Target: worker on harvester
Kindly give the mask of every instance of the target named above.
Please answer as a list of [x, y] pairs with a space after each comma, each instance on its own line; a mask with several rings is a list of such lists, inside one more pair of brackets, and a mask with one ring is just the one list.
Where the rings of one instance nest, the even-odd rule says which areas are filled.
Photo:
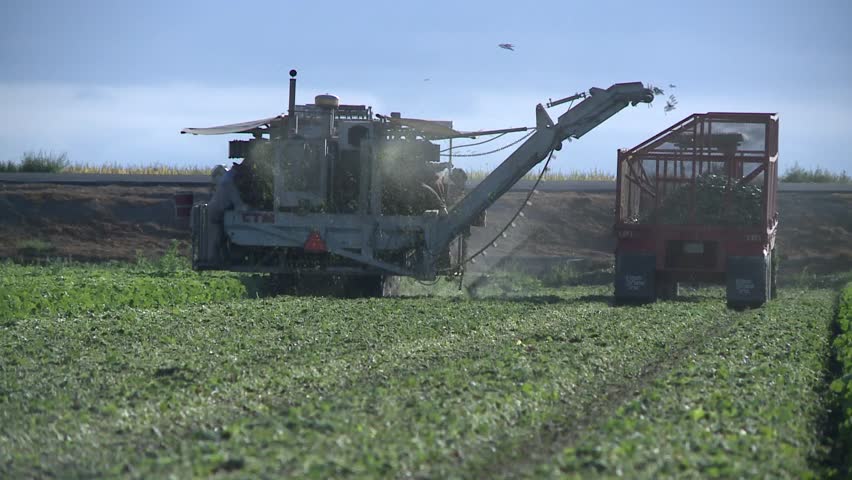
[[215, 251], [219, 251], [224, 235], [223, 219], [225, 210], [245, 210], [246, 206], [242, 201], [236, 184], [234, 180], [242, 166], [234, 161], [230, 170], [223, 165], [216, 166], [212, 173], [214, 187], [211, 193], [211, 199], [208, 205], [210, 227], [217, 230], [208, 236], [208, 246]]

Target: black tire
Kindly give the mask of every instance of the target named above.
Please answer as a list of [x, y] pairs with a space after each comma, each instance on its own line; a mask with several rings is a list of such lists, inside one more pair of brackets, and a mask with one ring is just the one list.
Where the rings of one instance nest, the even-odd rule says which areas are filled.
[[750, 308], [754, 308], [754, 305], [748, 302], [735, 301], [727, 300], [727, 308], [733, 310], [741, 311]]
[[739, 310], [743, 310], [749, 308], [759, 308], [765, 305], [765, 303], [769, 301], [773, 294], [773, 272], [772, 259], [771, 256], [766, 259], [765, 266], [763, 269], [764, 283], [764, 288], [762, 292], [759, 292], [759, 295], [747, 300], [727, 300], [727, 306], [732, 309]]
[[[628, 255], [616, 254], [615, 271], [613, 282], [614, 305], [619, 306], [641, 305], [653, 303], [657, 300], [656, 280], [659, 276], [654, 269], [655, 260], [653, 256], [645, 255]], [[634, 284], [636, 277], [641, 277], [641, 283]]]
[[297, 276], [294, 291], [297, 296], [323, 296], [340, 297], [344, 296], [346, 289], [346, 277], [322, 274], [302, 274]]
[[380, 298], [398, 295], [399, 277], [375, 275], [341, 276], [337, 275], [311, 274], [296, 275], [290, 274], [275, 274], [270, 284], [274, 286], [273, 294], [294, 294], [300, 296], [322, 296], [342, 298]]
[[615, 297], [614, 299], [613, 306], [620, 307], [640, 306], [644, 305], [648, 305], [653, 303], [657, 300], [654, 298], [628, 297]]
[[295, 293], [295, 288], [297, 283], [295, 274], [289, 273], [279, 273], [275, 274], [271, 274], [268, 281], [268, 285], [269, 293], [273, 295], [291, 295]]
[[735, 301], [727, 300], [727, 308], [735, 310], [740, 311], [748, 309], [755, 309], [760, 308], [764, 306], [766, 302], [764, 301]]
[[346, 294], [347, 297], [356, 298], [362, 297], [367, 298], [379, 298], [397, 296], [399, 291], [400, 278], [395, 276], [376, 275], [351, 277], [349, 281], [350, 285]]
[[656, 294], [658, 292], [654, 292], [655, 294], [651, 296], [644, 297], [626, 296], [622, 296], [614, 295], [613, 306], [635, 306], [651, 304], [656, 302], [658, 298]]
[[350, 277], [349, 282], [349, 288], [347, 288], [347, 297], [354, 298], [381, 298], [383, 291], [383, 279], [381, 275], [372, 275], [368, 276], [364, 276]]

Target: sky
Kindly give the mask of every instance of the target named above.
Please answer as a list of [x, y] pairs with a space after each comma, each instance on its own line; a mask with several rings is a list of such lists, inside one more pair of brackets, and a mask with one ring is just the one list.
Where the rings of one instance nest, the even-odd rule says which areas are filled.
[[[626, 109], [579, 140], [566, 145], [550, 167], [557, 171], [588, 170], [615, 171], [617, 148], [632, 147], [692, 113], [712, 111], [754, 111], [780, 114], [780, 170], [795, 164], [852, 172], [852, 30], [847, 27], [852, 14], [852, 2], [841, 0], [782, 1], [540, 1], [300, 2], [164, 1], [0, 0], [0, 160], [17, 160], [26, 151], [66, 152], [71, 162], [86, 164], [209, 166], [227, 162], [227, 137], [180, 136], [181, 128], [213, 126], [268, 117], [286, 111], [288, 70], [299, 70], [297, 103], [311, 103], [316, 94], [333, 93], [345, 104], [370, 104], [377, 113], [402, 112], [403, 116], [453, 121], [459, 131], [535, 125], [535, 105], [596, 87], [634, 80], [658, 86], [678, 97], [677, 110], [665, 113], [662, 101]], [[456, 160], [459, 166], [479, 169], [497, 166], [503, 154]], [[507, 136], [487, 145], [498, 147], [518, 137]], [[499, 43], [515, 44], [514, 52], [498, 48]], [[564, 111], [558, 107], [548, 111], [554, 119]]]

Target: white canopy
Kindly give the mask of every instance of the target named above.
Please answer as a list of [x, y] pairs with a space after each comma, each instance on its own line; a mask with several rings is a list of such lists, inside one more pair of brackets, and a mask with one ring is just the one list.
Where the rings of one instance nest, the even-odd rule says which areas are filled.
[[216, 135], [238, 133], [249, 133], [254, 130], [261, 127], [268, 127], [272, 122], [284, 119], [286, 117], [282, 114], [274, 117], [227, 125], [203, 128], [186, 128], [181, 130], [181, 134], [206, 135]]

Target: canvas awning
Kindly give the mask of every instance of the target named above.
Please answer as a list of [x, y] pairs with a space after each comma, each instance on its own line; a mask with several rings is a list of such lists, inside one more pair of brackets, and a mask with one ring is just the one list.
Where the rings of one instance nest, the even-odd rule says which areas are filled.
[[263, 127], [268, 127], [272, 122], [283, 120], [286, 116], [282, 114], [274, 117], [239, 123], [213, 127], [201, 128], [186, 128], [181, 130], [181, 134], [206, 135], [215, 135], [239, 133], [250, 133], [256, 129]]
[[382, 117], [388, 120], [393, 124], [407, 127], [418, 131], [430, 137], [436, 138], [449, 138], [464, 135], [453, 129], [451, 121], [445, 121], [427, 120], [410, 118], [388, 117]]

